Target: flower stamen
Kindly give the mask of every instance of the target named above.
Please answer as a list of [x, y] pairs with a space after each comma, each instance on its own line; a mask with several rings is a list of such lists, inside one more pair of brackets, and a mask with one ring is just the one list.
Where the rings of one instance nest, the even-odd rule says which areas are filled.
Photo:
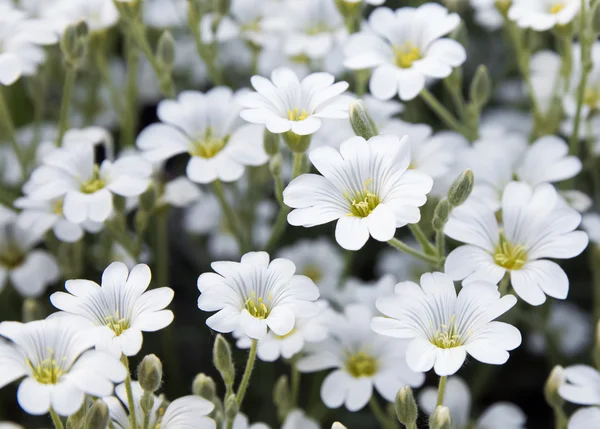
[[345, 196], [350, 203], [350, 213], [347, 215], [363, 218], [369, 216], [381, 202], [380, 197], [368, 190], [368, 186], [372, 183], [372, 179], [368, 179], [365, 183], [363, 190], [357, 193], [352, 197]]
[[41, 384], [56, 384], [64, 373], [57, 361], [54, 358], [54, 354], [52, 350], [49, 350], [50, 354], [50, 357], [42, 361], [38, 365], [34, 366], [29, 359], [26, 359], [26, 363], [30, 368], [33, 376], [35, 380]]
[[104, 180], [100, 176], [100, 171], [99, 167], [96, 163], [94, 166], [92, 177], [86, 182], [81, 185], [81, 192], [87, 194], [92, 194], [104, 188], [106, 184]]
[[506, 238], [503, 233], [501, 233], [499, 242], [495, 249], [493, 256], [495, 263], [506, 269], [513, 270], [521, 269], [527, 261], [527, 248], [523, 245], [517, 245], [509, 242]]
[[461, 346], [464, 342], [462, 336], [458, 333], [457, 328], [455, 322], [456, 316], [454, 313], [450, 318], [448, 324], [442, 324], [439, 329], [435, 332], [434, 336], [431, 341], [432, 344], [438, 347], [443, 349], [447, 349], [456, 347]]
[[394, 46], [393, 49], [395, 56], [395, 61], [397, 66], [401, 68], [410, 68], [414, 62], [422, 58], [423, 57], [418, 47], [411, 42], [407, 40], [402, 46], [398, 47]]
[[129, 320], [126, 318], [120, 318], [118, 310], [114, 316], [109, 316], [105, 317], [105, 326], [107, 326], [114, 332], [116, 336], [120, 336], [123, 332], [130, 328], [131, 325]]
[[309, 113], [304, 109], [295, 108], [293, 109], [288, 110], [287, 115], [288, 113], [288, 119], [291, 121], [301, 121], [306, 119], [309, 115]]
[[346, 371], [355, 378], [366, 377], [370, 377], [376, 374], [379, 368], [379, 364], [376, 358], [363, 351], [360, 351], [356, 353], [348, 356], [345, 367]]
[[[252, 291], [251, 297], [247, 298], [244, 304], [244, 308], [254, 317], [258, 319], [266, 319], [271, 311], [263, 301], [263, 297], [256, 297], [256, 292]], [[270, 296], [267, 301], [273, 301]]]

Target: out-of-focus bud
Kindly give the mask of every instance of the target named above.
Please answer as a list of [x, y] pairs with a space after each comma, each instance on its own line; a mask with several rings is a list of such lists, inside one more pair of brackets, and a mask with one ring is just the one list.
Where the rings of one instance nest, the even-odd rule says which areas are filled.
[[491, 80], [488, 69], [485, 65], [480, 65], [477, 69], [470, 87], [470, 99], [478, 108], [482, 108], [490, 99], [492, 87]]
[[269, 162], [269, 169], [271, 173], [274, 177], [279, 177], [281, 174], [283, 161], [282, 160], [282, 154], [278, 153], [271, 157], [271, 158]]
[[418, 408], [410, 386], [405, 386], [397, 392], [394, 406], [398, 420], [404, 425], [408, 427], [415, 424], [418, 417]]
[[339, 422], [334, 422], [331, 428], [332, 429], [347, 429], [346, 426], [345, 426]]
[[349, 111], [350, 121], [352, 127], [356, 135], [362, 137], [367, 140], [379, 133], [372, 119], [369, 115], [362, 100], [357, 100], [350, 103]]
[[86, 54], [88, 37], [88, 24], [83, 20], [70, 25], [65, 29], [60, 42], [60, 46], [64, 56], [65, 61], [68, 66], [76, 68], [82, 64]]
[[144, 391], [154, 393], [159, 389], [162, 381], [162, 376], [163, 372], [162, 368], [162, 364], [159, 358], [155, 354], [151, 354], [144, 357], [137, 370], [138, 380], [140, 385]]
[[235, 368], [233, 363], [230, 345], [224, 337], [219, 334], [216, 338], [213, 350], [213, 363], [221, 375], [226, 385], [229, 386], [233, 385], [235, 377]]
[[88, 405], [84, 400], [84, 402], [77, 412], [68, 417], [66, 421], [66, 429], [83, 429], [87, 426], [85, 425], [86, 421], [86, 417], [88, 410]]
[[452, 184], [448, 193], [448, 199], [451, 206], [455, 207], [459, 206], [465, 202], [470, 195], [472, 191], [474, 184], [474, 176], [472, 170], [466, 169], [461, 175], [457, 177]]
[[290, 131], [283, 134], [282, 135], [285, 142], [288, 147], [292, 152], [297, 153], [302, 153], [306, 152], [310, 144], [311, 139], [311, 135], [298, 135]]
[[235, 419], [235, 418], [238, 413], [239, 409], [236, 398], [236, 395], [232, 394], [226, 399], [225, 408], [225, 415], [228, 421]]
[[430, 417], [429, 422], [429, 429], [451, 429], [451, 420], [450, 411], [448, 407], [441, 405], [438, 406]]
[[43, 307], [37, 299], [29, 298], [23, 302], [22, 313], [23, 322], [26, 323], [31, 321], [40, 320], [45, 318], [45, 312]]
[[216, 394], [216, 384], [212, 378], [203, 373], [199, 373], [194, 379], [192, 388], [193, 394], [202, 397], [207, 400], [211, 401], [215, 398]]
[[97, 399], [87, 413], [85, 421], [85, 429], [106, 429], [108, 425], [109, 421], [109, 412], [108, 408], [106, 404], [102, 399]]
[[265, 152], [271, 157], [278, 153], [280, 149], [280, 135], [272, 133], [265, 128], [263, 136], [263, 144]]
[[564, 369], [561, 365], [556, 365], [552, 370], [544, 386], [544, 394], [546, 401], [551, 407], [556, 408], [560, 408], [564, 405], [564, 401], [561, 397], [558, 392], [560, 387], [564, 381]]
[[432, 221], [432, 225], [435, 231], [442, 232], [449, 218], [451, 207], [449, 200], [447, 198], [443, 198], [438, 204], [435, 209]]
[[508, 9], [509, 11], [511, 4], [512, 6], [512, 0], [496, 0], [495, 5], [497, 10], [506, 18], [508, 14]]
[[274, 387], [273, 392], [273, 401], [277, 408], [278, 416], [283, 420], [289, 411], [291, 395], [289, 386], [288, 377], [282, 374], [277, 380]]
[[167, 70], [172, 70], [175, 59], [175, 43], [173, 37], [169, 31], [164, 31], [159, 39], [156, 50], [156, 56], [160, 64], [163, 68]]

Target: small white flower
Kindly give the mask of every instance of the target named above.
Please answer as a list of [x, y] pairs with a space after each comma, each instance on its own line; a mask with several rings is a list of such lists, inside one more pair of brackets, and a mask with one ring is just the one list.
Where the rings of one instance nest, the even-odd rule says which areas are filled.
[[181, 27], [187, 25], [187, 13], [188, 0], [145, 0], [143, 3], [143, 17], [144, 23], [151, 27], [160, 28]]
[[117, 8], [112, 0], [62, 0], [53, 8], [48, 10], [48, 18], [52, 19], [57, 29], [62, 33], [67, 26], [82, 20], [86, 22], [91, 31], [100, 31], [111, 27], [117, 23], [119, 18], [119, 14]]
[[581, 213], [587, 212], [591, 208], [593, 204], [593, 200], [586, 194], [576, 189], [570, 190], [559, 190], [559, 194], [562, 200], [569, 206], [577, 211]]
[[572, 21], [579, 11], [581, 6], [581, 0], [514, 0], [508, 12], [508, 18], [514, 21], [522, 28], [530, 28], [536, 31], [543, 31], [548, 30], [558, 25], [564, 25], [568, 24]]
[[292, 70], [285, 68], [278, 68], [271, 73], [271, 81], [261, 76], [252, 76], [251, 82], [256, 92], [250, 93], [241, 98], [240, 102], [246, 109], [242, 110], [240, 114], [246, 121], [257, 124], [264, 124], [271, 133], [284, 133], [290, 131], [297, 135], [311, 135], [321, 127], [321, 118], [344, 119], [348, 118], [348, 101], [346, 97], [339, 96], [348, 88], [348, 82], [340, 82], [334, 83], [334, 76], [324, 72], [310, 74], [300, 81], [297, 76]]
[[168, 326], [173, 321], [173, 313], [169, 310], [164, 310], [173, 298], [174, 291], [166, 286], [147, 291], [151, 278], [150, 268], [144, 264], [136, 265], [130, 272], [123, 262], [113, 262], [103, 273], [101, 286], [90, 280], [68, 280], [65, 284], [65, 288], [70, 293], [56, 292], [49, 299], [55, 307], [62, 311], [53, 315], [57, 317], [73, 318], [74, 322], [95, 329], [90, 335], [97, 349], [106, 351], [115, 356], [134, 356], [141, 350], [143, 339], [142, 332], [155, 332]]
[[592, 367], [584, 365], [573, 365], [564, 369], [564, 382], [559, 388], [559, 394], [564, 399], [575, 404], [586, 405], [600, 406], [600, 372]]
[[81, 407], [86, 394], [99, 397], [110, 395], [113, 390], [113, 382], [122, 382], [126, 375], [125, 368], [119, 360], [105, 353], [89, 350], [93, 345], [93, 340], [86, 330], [67, 320], [54, 319], [30, 322], [25, 324], [17, 322], [0, 322], [0, 335], [10, 339], [12, 343], [0, 343], [0, 366], [2, 370], [0, 377], [0, 388], [25, 376], [19, 385], [17, 396], [20, 406], [28, 413], [34, 415], [47, 414], [51, 407], [58, 415], [67, 416], [73, 414]]
[[158, 204], [165, 204], [180, 208], [187, 207], [201, 198], [202, 193], [198, 186], [185, 177], [179, 177], [166, 183], [164, 192]]
[[[163, 398], [153, 395], [154, 404], [149, 416], [148, 427], [152, 428], [157, 427], [164, 429], [185, 429], [189, 428], [208, 429], [216, 428], [215, 421], [207, 416], [215, 408], [211, 402], [198, 396], [185, 396], [172, 401], [163, 411]], [[131, 429], [131, 424], [128, 414], [128, 403], [125, 385], [121, 384], [115, 388], [116, 397], [112, 396], [103, 398], [108, 407], [112, 425], [117, 429]], [[137, 381], [131, 384], [136, 417], [139, 425], [144, 414], [141, 403], [144, 392]]]
[[597, 246], [600, 245], [600, 214], [596, 213], [588, 213], [583, 216], [582, 223], [582, 227], [588, 234], [590, 241]]
[[197, 306], [204, 311], [219, 311], [205, 322], [210, 328], [223, 333], [231, 332], [240, 327], [244, 334], [254, 339], [263, 339], [269, 330], [280, 336], [288, 334], [292, 331], [297, 317], [311, 317], [317, 313], [318, 307], [315, 302], [319, 296], [318, 288], [307, 276], [295, 275], [296, 267], [291, 261], [280, 258], [269, 261], [269, 255], [265, 252], [250, 252], [242, 256], [241, 263], [220, 261], [210, 264], [217, 273], [204, 273], [198, 279], [198, 287], [201, 293]]
[[546, 295], [559, 299], [566, 299], [569, 288], [569, 279], [560, 266], [547, 258], [569, 259], [579, 255], [588, 245], [588, 236], [584, 231], [575, 231], [581, 220], [581, 214], [561, 203], [555, 190], [550, 184], [542, 184], [535, 188], [523, 183], [511, 182], [506, 187], [502, 200], [502, 212], [503, 226], [499, 225], [495, 212], [473, 198], [466, 204], [453, 210], [444, 232], [450, 237], [467, 244], [452, 251], [446, 259], [445, 272], [455, 280], [463, 280], [468, 283], [477, 280], [482, 280], [497, 283], [508, 273], [513, 287], [518, 296], [531, 305], [539, 305], [545, 302]]
[[187, 152], [191, 155], [186, 171], [188, 178], [194, 182], [204, 184], [219, 180], [226, 182], [236, 181], [242, 177], [245, 166], [257, 166], [263, 164], [269, 159], [263, 148], [262, 127], [240, 124], [238, 117], [240, 109], [237, 99], [239, 94], [234, 94], [228, 87], [215, 87], [205, 94], [195, 91], [185, 91], [179, 94], [177, 100], [164, 100], [159, 103], [157, 113], [162, 123], [153, 124], [145, 128], [138, 137], [136, 146], [144, 152], [144, 156], [151, 162], [163, 161], [176, 155]]
[[375, 334], [368, 327], [373, 314], [368, 308], [360, 305], [349, 305], [344, 310], [344, 314], [332, 322], [330, 338], [307, 349], [308, 355], [297, 362], [298, 369], [303, 372], [313, 372], [328, 369], [335, 369], [325, 379], [321, 387], [321, 399], [328, 408], [337, 408], [343, 405], [350, 411], [358, 411], [366, 405], [373, 394], [373, 387], [388, 401], [393, 402], [398, 391], [403, 385], [418, 387], [424, 382], [424, 376], [409, 369], [405, 361], [406, 342], [401, 340], [391, 340]]
[[[472, 400], [471, 393], [468, 386], [463, 379], [457, 376], [448, 378], [445, 392], [443, 405], [447, 406], [450, 410], [451, 414], [452, 429], [464, 429], [468, 428], [479, 429], [524, 429], [526, 418], [524, 413], [519, 407], [513, 404], [504, 402], [497, 403], [487, 408], [475, 422], [471, 423], [471, 410]], [[419, 405], [427, 414], [431, 415], [434, 411], [436, 407], [437, 397], [437, 388], [427, 387], [420, 392], [419, 399]]]
[[319, 423], [315, 420], [307, 416], [302, 410], [298, 409], [294, 409], [289, 412], [286, 418], [281, 427], [281, 429], [320, 429]]
[[375, 317], [371, 325], [375, 332], [397, 338], [412, 339], [407, 349], [406, 357], [408, 365], [413, 371], [426, 372], [433, 368], [438, 375], [447, 376], [456, 373], [463, 364], [468, 354], [480, 362], [497, 365], [503, 365], [509, 358], [508, 351], [517, 348], [521, 343], [521, 334], [514, 326], [494, 320], [514, 306], [518, 300], [512, 295], [501, 297], [496, 286], [491, 283], [482, 281], [472, 282], [462, 288], [457, 296], [454, 284], [450, 277], [442, 273], [426, 273], [421, 277], [420, 286], [412, 282], [399, 283], [396, 287], [396, 296], [382, 298], [377, 301], [377, 309], [388, 317]]
[[450, 75], [453, 67], [461, 66], [467, 58], [464, 47], [455, 40], [442, 37], [456, 28], [460, 22], [460, 17], [455, 13], [448, 13], [447, 9], [440, 5], [432, 3], [428, 3], [415, 8], [401, 8], [394, 11], [385, 7], [375, 9], [368, 18], [369, 27], [354, 35], [349, 39], [345, 51], [346, 57], [345, 66], [353, 70], [374, 69], [370, 81], [370, 92], [374, 97], [385, 100], [393, 98], [397, 94], [404, 100], [410, 100], [416, 97], [425, 87], [426, 78], [444, 78]]
[[8, 281], [22, 297], [40, 297], [48, 286], [58, 281], [60, 273], [58, 265], [54, 257], [49, 251], [33, 248], [42, 241], [44, 232], [35, 227], [25, 229], [19, 226], [16, 221], [14, 213], [10, 213], [8, 219], [0, 220], [0, 292]]
[[561, 59], [560, 55], [553, 51], [547, 50], [543, 50], [537, 52], [531, 56], [530, 62], [531, 84], [538, 107], [543, 115], [549, 115], [551, 107], [556, 106], [563, 95], [564, 91], [560, 74], [561, 64]]
[[339, 152], [332, 147], [321, 147], [309, 152], [311, 163], [324, 175], [305, 174], [294, 179], [283, 192], [285, 204], [295, 209], [288, 216], [288, 221], [291, 225], [311, 227], [337, 220], [336, 240], [344, 249], [355, 250], [362, 248], [370, 236], [379, 241], [387, 241], [393, 238], [396, 229], [410, 223], [417, 223], [420, 218], [419, 207], [426, 203], [426, 195], [431, 189], [433, 182], [429, 175], [408, 169], [410, 162], [410, 147], [406, 138], [400, 140], [397, 136], [386, 135], [372, 137], [368, 142], [361, 137], [354, 137], [342, 143]]
[[[250, 424], [247, 416], [242, 413], [238, 413], [234, 419], [232, 429], [270, 429], [270, 427], [263, 423], [258, 423]], [[221, 429], [226, 429], [226, 422], [223, 422]]]
[[512, 0], [470, 0], [470, 3], [474, 10], [475, 14], [475, 21], [482, 26], [490, 30], [495, 30], [501, 27], [504, 22], [504, 18], [501, 12], [507, 13], [506, 12]]
[[600, 407], [586, 407], [578, 410], [573, 414], [569, 420], [568, 425], [568, 429], [600, 429]]

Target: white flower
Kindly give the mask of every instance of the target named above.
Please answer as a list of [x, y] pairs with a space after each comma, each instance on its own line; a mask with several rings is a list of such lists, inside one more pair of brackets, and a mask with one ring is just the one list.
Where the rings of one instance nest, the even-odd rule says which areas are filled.
[[462, 65], [466, 59], [465, 48], [455, 40], [442, 37], [456, 28], [460, 22], [460, 17], [455, 13], [448, 13], [447, 9], [440, 5], [432, 3], [428, 3], [415, 8], [401, 8], [394, 11], [388, 8], [382, 7], [375, 9], [368, 18], [369, 27], [351, 37], [345, 49], [346, 57], [345, 66], [354, 70], [374, 68], [370, 81], [370, 93], [378, 99], [389, 99], [398, 94], [402, 100], [409, 100], [414, 98], [424, 89], [426, 78], [445, 78], [451, 74], [452, 68]]
[[563, 95], [564, 90], [562, 84], [560, 73], [561, 65], [561, 59], [560, 55], [553, 51], [547, 50], [541, 50], [532, 55], [530, 61], [531, 84], [538, 107], [543, 115], [549, 115], [551, 107], [556, 106]]
[[0, 421], [0, 429], [25, 429], [24, 427], [16, 423], [11, 422], [7, 421]]
[[263, 148], [261, 127], [249, 125], [241, 125], [238, 116], [240, 109], [237, 99], [239, 94], [234, 94], [228, 87], [215, 87], [205, 94], [195, 91], [185, 91], [179, 94], [177, 100], [164, 100], [159, 103], [157, 113], [162, 123], [153, 124], [145, 128], [138, 137], [137, 144], [149, 161], [154, 162], [165, 160], [181, 153], [189, 153], [191, 157], [187, 165], [187, 177], [194, 182], [204, 184], [219, 180], [230, 182], [237, 180], [243, 175], [245, 166], [256, 166], [264, 164], [268, 158]]
[[252, 76], [251, 82], [256, 92], [250, 93], [241, 98], [240, 102], [246, 109], [241, 111], [240, 116], [249, 122], [257, 124], [264, 124], [271, 133], [284, 133], [289, 131], [298, 135], [309, 135], [317, 131], [321, 126], [321, 118], [348, 119], [348, 100], [340, 95], [348, 88], [348, 82], [340, 82], [334, 83], [334, 76], [324, 72], [310, 74], [300, 81], [292, 70], [285, 68], [278, 68], [271, 73], [271, 81], [261, 76]]
[[316, 344], [307, 350], [308, 355], [297, 362], [298, 369], [303, 372], [313, 372], [328, 369], [335, 369], [325, 379], [321, 387], [321, 399], [328, 408], [337, 408], [343, 405], [350, 411], [358, 411], [367, 404], [373, 393], [373, 387], [388, 401], [393, 402], [398, 391], [403, 385], [418, 387], [424, 382], [424, 376], [412, 371], [407, 367], [405, 357], [406, 341], [394, 340], [376, 335], [370, 330], [369, 325], [373, 313], [366, 307], [359, 305], [349, 305], [344, 310], [344, 314], [331, 323], [331, 335], [327, 340]]
[[586, 405], [600, 406], [600, 372], [592, 367], [584, 365], [573, 365], [564, 369], [564, 382], [559, 388], [559, 394], [564, 399], [575, 404]]
[[113, 193], [126, 197], [138, 196], [148, 188], [153, 167], [139, 156], [123, 156], [113, 163], [106, 159], [99, 166], [94, 159], [94, 147], [84, 139], [77, 141], [70, 133], [79, 136], [79, 130], [69, 130], [65, 136], [63, 147], [52, 152], [44, 158], [43, 165], [34, 170], [30, 179], [24, 186], [24, 190], [32, 200], [52, 201], [63, 197], [62, 208], [57, 204], [55, 209], [57, 213], [62, 212], [68, 221], [80, 224], [88, 221], [103, 223], [111, 215], [113, 208]]
[[82, 20], [86, 22], [91, 31], [97, 31], [106, 29], [116, 24], [119, 18], [119, 14], [117, 9], [112, 0], [62, 0], [53, 8], [48, 10], [48, 18], [52, 19], [57, 29], [62, 33], [67, 26]]
[[410, 147], [406, 138], [401, 140], [395, 136], [374, 136], [367, 142], [361, 137], [354, 137], [342, 143], [339, 152], [331, 147], [321, 147], [309, 152], [311, 163], [324, 175], [305, 174], [294, 179], [283, 192], [285, 204], [295, 209], [288, 216], [288, 222], [292, 225], [310, 227], [337, 220], [336, 240], [344, 249], [355, 250], [362, 248], [370, 236], [379, 241], [387, 241], [393, 238], [396, 228], [418, 222], [420, 218], [419, 207], [426, 203], [426, 195], [431, 189], [433, 181], [427, 174], [408, 169], [410, 162]]
[[[238, 413], [234, 419], [232, 429], [270, 429], [269, 426], [263, 423], [258, 423], [250, 424], [247, 416], [242, 413]], [[226, 422], [224, 421], [221, 429], [226, 429]]]
[[508, 351], [517, 348], [521, 343], [521, 334], [514, 326], [494, 320], [514, 306], [518, 300], [512, 295], [501, 297], [496, 286], [488, 282], [478, 281], [464, 285], [457, 296], [454, 284], [450, 277], [442, 273], [426, 273], [421, 277], [420, 286], [411, 282], [399, 283], [396, 287], [396, 297], [386, 297], [377, 301], [377, 307], [386, 317], [374, 317], [371, 327], [375, 332], [398, 338], [412, 339], [407, 350], [407, 364], [414, 371], [426, 372], [433, 368], [438, 375], [447, 376], [456, 373], [464, 363], [467, 353], [480, 362], [497, 365], [505, 364], [509, 357]]
[[543, 355], [546, 348], [546, 335], [554, 342], [553, 346], [558, 348], [563, 355], [567, 357], [572, 357], [583, 351], [589, 345], [592, 335], [591, 322], [589, 316], [576, 306], [568, 302], [555, 302], [550, 308], [550, 312], [545, 324], [543, 331], [535, 330], [528, 335], [528, 348], [538, 355]]
[[286, 418], [281, 427], [281, 429], [320, 429], [320, 426], [317, 421], [307, 416], [303, 411], [298, 409], [294, 409], [289, 412]]
[[470, 0], [471, 6], [473, 7], [475, 14], [475, 21], [482, 26], [490, 30], [495, 30], [501, 27], [504, 23], [504, 19], [500, 10], [498, 10], [504, 8], [507, 10], [510, 5], [511, 0]]
[[355, 4], [364, 2], [364, 3], [375, 6], [379, 6], [385, 3], [385, 0], [341, 0], [345, 3], [350, 4]]
[[113, 382], [122, 382], [126, 375], [125, 369], [119, 360], [105, 353], [88, 350], [94, 345], [88, 331], [80, 329], [77, 325], [68, 321], [55, 319], [30, 322], [25, 324], [17, 322], [0, 322], [0, 335], [9, 339], [14, 343], [0, 343], [0, 366], [2, 370], [0, 377], [0, 388], [25, 376], [18, 387], [17, 398], [21, 407], [29, 414], [40, 415], [47, 413], [51, 407], [61, 416], [68, 416], [76, 412], [81, 406], [86, 394], [100, 397], [110, 395], [113, 390]]
[[0, 292], [5, 286], [8, 281], [22, 297], [40, 297], [48, 286], [58, 281], [60, 273], [58, 265], [54, 257], [49, 251], [33, 248], [42, 241], [44, 232], [35, 227], [24, 229], [18, 225], [12, 212], [9, 218], [0, 221]]
[[593, 201], [587, 194], [575, 189], [570, 190], [559, 190], [559, 194], [562, 199], [567, 205], [581, 213], [588, 211], [592, 207]]
[[596, 213], [588, 213], [583, 216], [582, 223], [582, 227], [587, 233], [591, 242], [596, 245], [600, 245], [600, 214]]
[[222, 333], [231, 332], [240, 327], [245, 334], [254, 339], [264, 338], [269, 330], [280, 336], [288, 334], [292, 331], [297, 317], [311, 317], [317, 313], [319, 307], [314, 303], [319, 297], [318, 288], [307, 276], [294, 275], [296, 268], [291, 261], [279, 258], [269, 262], [269, 255], [265, 252], [250, 252], [242, 256], [241, 263], [220, 261], [210, 264], [217, 273], [204, 273], [198, 279], [198, 287], [201, 293], [197, 306], [204, 311], [219, 311], [205, 322], [210, 328]]
[[39, 19], [27, 19], [25, 13], [13, 7], [12, 3], [2, 3], [0, 7], [0, 27], [2, 31], [0, 35], [0, 85], [11, 85], [22, 75], [30, 76], [35, 74], [39, 65], [45, 61], [46, 56], [42, 46], [56, 43], [58, 39], [51, 26], [47, 21]]
[[[185, 396], [172, 401], [163, 411], [163, 398], [153, 395], [154, 404], [149, 416], [148, 427], [152, 428], [157, 427], [164, 429], [186, 429], [190, 428], [207, 429], [216, 429], [215, 421], [206, 416], [213, 410], [214, 405], [207, 400], [198, 396]], [[117, 429], [131, 429], [126, 391], [124, 383], [115, 388], [116, 397], [112, 396], [103, 398], [108, 407], [112, 425]], [[131, 385], [137, 423], [141, 424], [144, 415], [141, 404], [142, 397], [144, 392], [138, 382], [133, 382]]]
[[573, 414], [569, 420], [568, 425], [568, 429], [600, 429], [600, 407], [586, 407], [578, 410]]
[[522, 28], [530, 28], [536, 31], [543, 31], [548, 30], [558, 25], [564, 25], [568, 24], [572, 21], [579, 11], [581, 6], [581, 0], [514, 0], [508, 12], [508, 18], [514, 21]]
[[[481, 417], [471, 424], [470, 418], [472, 401], [471, 394], [468, 386], [463, 379], [457, 376], [448, 378], [445, 392], [443, 405], [446, 405], [450, 409], [451, 415], [452, 429], [524, 429], [526, 417], [522, 410], [517, 406], [511, 403], [502, 402], [494, 404], [486, 409], [482, 414]], [[419, 396], [419, 405], [427, 414], [431, 415], [434, 411], [436, 407], [437, 397], [437, 388], [428, 387], [422, 390]]]
[[[293, 328], [288, 334], [281, 336], [276, 334], [271, 331], [264, 337], [258, 341], [257, 350], [257, 355], [262, 361], [269, 362], [273, 362], [280, 358], [286, 359], [290, 359], [299, 353], [306, 347], [308, 343], [315, 343], [323, 340], [327, 337], [328, 331], [328, 323], [331, 315], [331, 311], [328, 307], [327, 303], [323, 301], [318, 301], [319, 309], [318, 314], [307, 318], [297, 317]], [[243, 334], [241, 328], [234, 332], [234, 336], [238, 338], [236, 345], [240, 348], [247, 349], [251, 347], [251, 338]]]
[[187, 13], [188, 0], [145, 0], [143, 3], [143, 17], [144, 23], [151, 27], [160, 28], [179, 27], [187, 25]]
[[502, 202], [502, 212], [503, 226], [499, 225], [494, 212], [478, 201], [472, 200], [466, 204], [453, 210], [444, 230], [447, 236], [467, 244], [452, 251], [446, 259], [445, 272], [454, 279], [469, 282], [481, 280], [497, 283], [508, 273], [514, 290], [520, 298], [532, 305], [539, 305], [546, 301], [546, 295], [559, 299], [566, 299], [570, 282], [560, 266], [547, 258], [569, 259], [579, 255], [588, 245], [588, 237], [585, 232], [575, 231], [581, 220], [581, 214], [559, 202], [556, 190], [550, 184], [542, 184], [535, 188], [523, 183], [510, 182], [504, 191]]
[[101, 286], [90, 280], [68, 280], [64, 286], [69, 293], [57, 292], [51, 295], [50, 300], [55, 307], [62, 311], [53, 315], [57, 317], [73, 318], [74, 322], [95, 329], [90, 334], [97, 349], [106, 351], [117, 357], [121, 355], [135, 356], [141, 348], [143, 340], [142, 332], [155, 332], [168, 326], [173, 321], [173, 313], [169, 310], [164, 310], [172, 300], [174, 291], [166, 286], [147, 291], [152, 276], [149, 267], [144, 264], [137, 265], [129, 272], [126, 265], [121, 262], [113, 262], [103, 273]]

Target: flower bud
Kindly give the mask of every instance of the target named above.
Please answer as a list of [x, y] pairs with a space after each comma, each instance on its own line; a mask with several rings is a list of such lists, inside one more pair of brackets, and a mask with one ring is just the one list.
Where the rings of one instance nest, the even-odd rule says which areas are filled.
[[332, 429], [347, 429], [346, 426], [345, 426], [339, 422], [334, 422], [331, 428]]
[[457, 207], [464, 203], [471, 193], [474, 185], [474, 176], [472, 170], [466, 169], [461, 175], [457, 177], [452, 184], [448, 193], [448, 198], [449, 202], [452, 207]]
[[349, 111], [350, 121], [352, 127], [356, 135], [362, 137], [367, 140], [378, 134], [377, 129], [372, 119], [369, 115], [362, 100], [357, 100], [350, 103]]
[[175, 43], [173, 37], [169, 31], [164, 31], [159, 39], [156, 50], [156, 56], [160, 64], [163, 68], [167, 70], [172, 70], [175, 59]]
[[134, 219], [135, 228], [136, 232], [141, 233], [145, 232], [148, 226], [149, 222], [149, 217], [148, 212], [142, 210], [138, 210], [135, 214]]
[[140, 385], [144, 391], [154, 393], [159, 389], [162, 381], [162, 364], [159, 358], [155, 354], [151, 354], [144, 357], [137, 370], [138, 380]]
[[269, 162], [269, 168], [270, 172], [274, 177], [278, 177], [281, 175], [282, 165], [282, 154], [278, 153], [271, 157], [271, 158]]
[[280, 142], [280, 135], [272, 133], [265, 128], [263, 136], [263, 144], [265, 152], [270, 156], [273, 156], [279, 152], [280, 146], [279, 148]]
[[291, 396], [289, 386], [288, 377], [285, 375], [281, 375], [277, 380], [274, 387], [273, 392], [273, 401], [277, 408], [278, 413], [279, 417], [283, 420], [287, 414], [289, 410], [291, 401]]
[[544, 386], [544, 394], [546, 401], [551, 407], [556, 408], [562, 408], [564, 401], [561, 397], [558, 392], [560, 387], [564, 381], [564, 369], [561, 365], [556, 365], [552, 370]]
[[470, 90], [470, 98], [473, 103], [479, 108], [483, 107], [490, 99], [492, 87], [491, 80], [488, 69], [485, 65], [480, 65], [477, 69], [474, 77], [471, 83]]
[[444, 227], [448, 220], [450, 214], [451, 208], [448, 198], [443, 198], [438, 204], [435, 209], [432, 221], [432, 223], [434, 230], [439, 232], [443, 231]]
[[85, 429], [106, 429], [108, 425], [109, 421], [109, 412], [108, 408], [106, 404], [102, 399], [97, 399], [88, 411], [86, 415], [85, 424]]
[[451, 429], [451, 420], [450, 411], [448, 407], [441, 405], [438, 406], [430, 417], [429, 422], [429, 429]]
[[416, 423], [418, 416], [418, 408], [410, 386], [404, 386], [397, 393], [395, 401], [395, 409], [398, 420], [404, 425], [408, 427]]
[[298, 135], [292, 132], [293, 131], [289, 131], [283, 134], [283, 138], [286, 144], [291, 151], [295, 153], [302, 153], [306, 152], [310, 144], [311, 139], [311, 135]]
[[86, 401], [84, 402], [77, 412], [69, 416], [66, 421], [66, 429], [83, 429], [87, 426], [85, 424], [86, 422], [86, 417], [88, 410], [88, 405]]
[[144, 413], [150, 413], [154, 406], [155, 400], [153, 393], [146, 391], [142, 394], [142, 396], [140, 402], [140, 404], [141, 408]]
[[235, 377], [235, 369], [233, 363], [230, 345], [224, 337], [221, 334], [217, 335], [213, 349], [213, 363], [221, 375], [226, 385], [229, 386], [233, 385]]
[[27, 298], [23, 303], [22, 312], [23, 322], [26, 323], [31, 321], [40, 320], [45, 318], [44, 309], [38, 300], [31, 298]]
[[232, 394], [226, 399], [225, 408], [225, 414], [227, 421], [231, 420], [235, 419], [235, 418], [238, 413], [239, 409], [236, 398], [236, 395]]
[[509, 11], [511, 4], [512, 6], [512, 0], [496, 0], [495, 4], [496, 8], [502, 15], [502, 16], [506, 18], [508, 14], [508, 9]]
[[201, 397], [210, 401], [214, 399], [216, 395], [216, 384], [212, 378], [203, 373], [199, 373], [194, 379], [192, 388], [193, 394]]
[[65, 29], [60, 42], [60, 46], [64, 56], [65, 62], [71, 67], [79, 67], [81, 64], [86, 54], [88, 35], [88, 27], [86, 22], [82, 20], [76, 23], [70, 25]]

